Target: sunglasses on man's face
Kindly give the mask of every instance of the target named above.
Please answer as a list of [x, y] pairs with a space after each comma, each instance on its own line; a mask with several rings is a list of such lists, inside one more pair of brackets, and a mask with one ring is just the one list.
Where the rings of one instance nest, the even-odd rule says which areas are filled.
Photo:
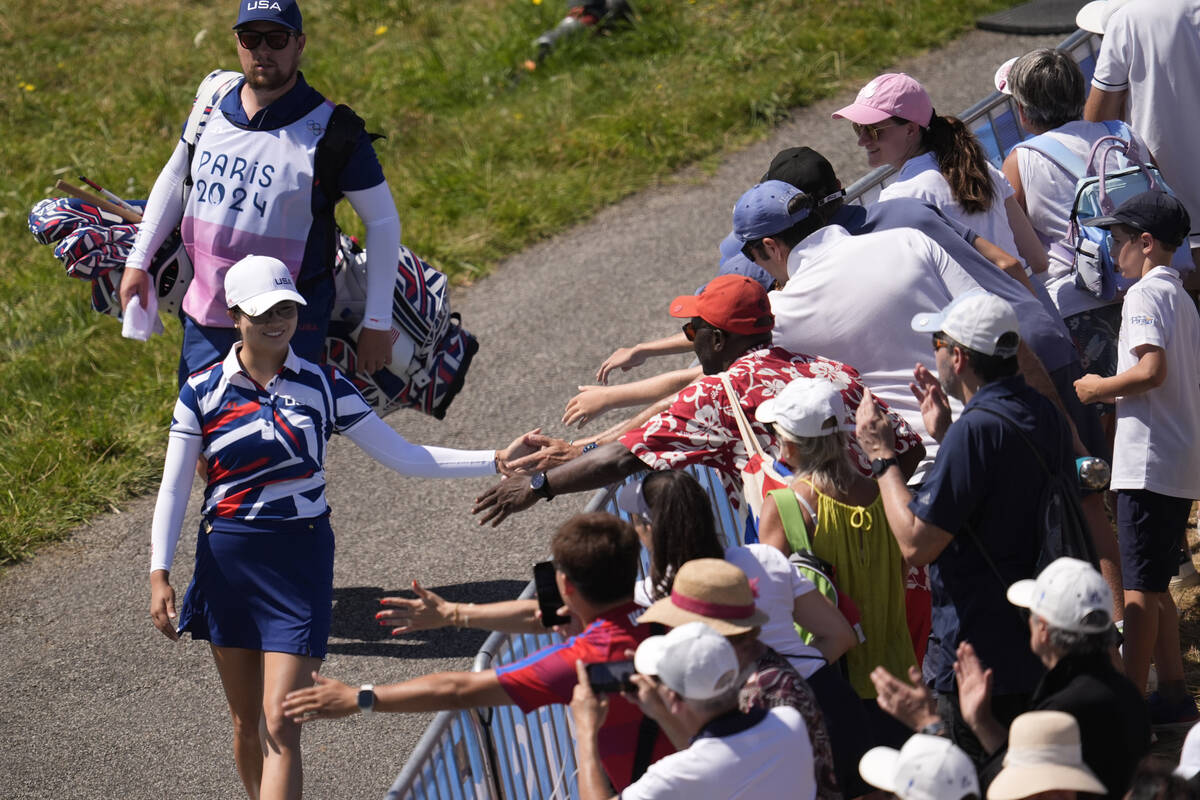
[[689, 342], [694, 342], [698, 331], [704, 328], [705, 326], [697, 327], [691, 320], [689, 322], [683, 325], [682, 328], [684, 334]]
[[265, 40], [269, 48], [275, 50], [281, 50], [285, 48], [292, 37], [297, 35], [295, 31], [279, 30], [274, 30], [263, 32], [251, 30], [236, 31], [236, 36], [241, 46], [246, 50], [251, 51], [259, 47], [261, 43]]
[[880, 131], [899, 126], [900, 123], [893, 122], [888, 124], [884, 124], [864, 125], [856, 123], [852, 123], [852, 128], [857, 138], [861, 137], [864, 132], [869, 134], [872, 141], [878, 141], [880, 133]]
[[949, 348], [951, 346], [951, 342], [946, 338], [935, 333], [932, 337], [932, 342], [933, 350], [935, 354], [940, 348], [945, 347]]

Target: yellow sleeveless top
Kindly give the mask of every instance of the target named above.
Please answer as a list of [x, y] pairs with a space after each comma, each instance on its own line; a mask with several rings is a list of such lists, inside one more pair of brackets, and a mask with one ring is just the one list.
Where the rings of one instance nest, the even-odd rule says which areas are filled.
[[820, 492], [807, 479], [803, 479], [817, 496], [816, 531], [810, 534], [814, 554], [835, 566], [837, 589], [851, 597], [861, 612], [861, 625], [865, 640], [849, 650], [846, 655], [850, 682], [861, 698], [874, 699], [877, 694], [868, 674], [880, 664], [894, 675], [907, 681], [907, 669], [917, 663], [907, 624], [904, 581], [905, 565], [886, 517], [881, 495], [868, 507], [854, 506], [840, 502]]

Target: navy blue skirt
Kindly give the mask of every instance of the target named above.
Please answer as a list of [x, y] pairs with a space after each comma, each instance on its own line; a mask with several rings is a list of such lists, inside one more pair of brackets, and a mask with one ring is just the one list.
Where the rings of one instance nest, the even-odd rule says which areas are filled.
[[189, 632], [193, 639], [210, 641], [213, 645], [325, 658], [331, 621], [334, 537], [327, 515], [319, 518], [285, 522], [205, 521], [200, 524], [194, 573], [181, 605], [179, 632]]

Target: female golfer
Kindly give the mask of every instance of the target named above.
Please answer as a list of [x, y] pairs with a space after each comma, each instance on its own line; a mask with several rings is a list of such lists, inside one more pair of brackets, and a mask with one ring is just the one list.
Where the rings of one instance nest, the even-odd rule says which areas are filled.
[[[286, 692], [309, 685], [324, 656], [331, 619], [334, 542], [324, 490], [326, 444], [333, 432], [344, 434], [375, 459], [402, 474], [429, 477], [468, 477], [492, 474], [520, 445], [519, 440], [503, 451], [468, 451], [412, 445], [376, 416], [352, 384], [334, 369], [298, 358], [289, 347], [303, 300], [281, 260], [249, 255], [229, 268], [224, 284], [229, 313], [241, 337], [223, 361], [191, 376], [181, 389], [171, 425], [163, 478], [152, 525], [151, 614], [155, 626], [173, 641], [183, 630], [210, 643], [233, 719], [235, 764], [250, 798], [299, 798], [302, 790], [301, 727], [285, 718], [279, 708]], [[175, 625], [175, 595], [168, 578], [197, 461], [202, 456], [208, 466], [194, 574]]]

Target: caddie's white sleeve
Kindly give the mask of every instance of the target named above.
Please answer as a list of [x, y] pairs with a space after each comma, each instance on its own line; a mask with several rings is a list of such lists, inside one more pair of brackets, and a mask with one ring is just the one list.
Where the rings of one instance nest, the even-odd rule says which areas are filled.
[[170, 570], [172, 564], [189, 498], [197, 461], [202, 451], [202, 439], [198, 436], [173, 432], [169, 436], [163, 473], [152, 523], [151, 538], [152, 549], [150, 570]]
[[183, 215], [183, 186], [189, 170], [187, 145], [180, 139], [171, 157], [158, 176], [148, 198], [143, 214], [143, 219], [138, 228], [134, 243], [125, 263], [126, 268], [147, 270], [153, 256], [179, 224]]
[[397, 273], [398, 256], [401, 239], [401, 223], [388, 185], [385, 181], [367, 189], [346, 192], [345, 196], [364, 223], [366, 234], [366, 259], [367, 287], [363, 326], [368, 329], [389, 330], [392, 325], [392, 305]]
[[408, 476], [438, 478], [467, 478], [496, 474], [495, 461], [495, 450], [464, 450], [412, 444], [375, 414], [371, 414], [351, 429], [343, 433], [371, 457], [399, 473]]

